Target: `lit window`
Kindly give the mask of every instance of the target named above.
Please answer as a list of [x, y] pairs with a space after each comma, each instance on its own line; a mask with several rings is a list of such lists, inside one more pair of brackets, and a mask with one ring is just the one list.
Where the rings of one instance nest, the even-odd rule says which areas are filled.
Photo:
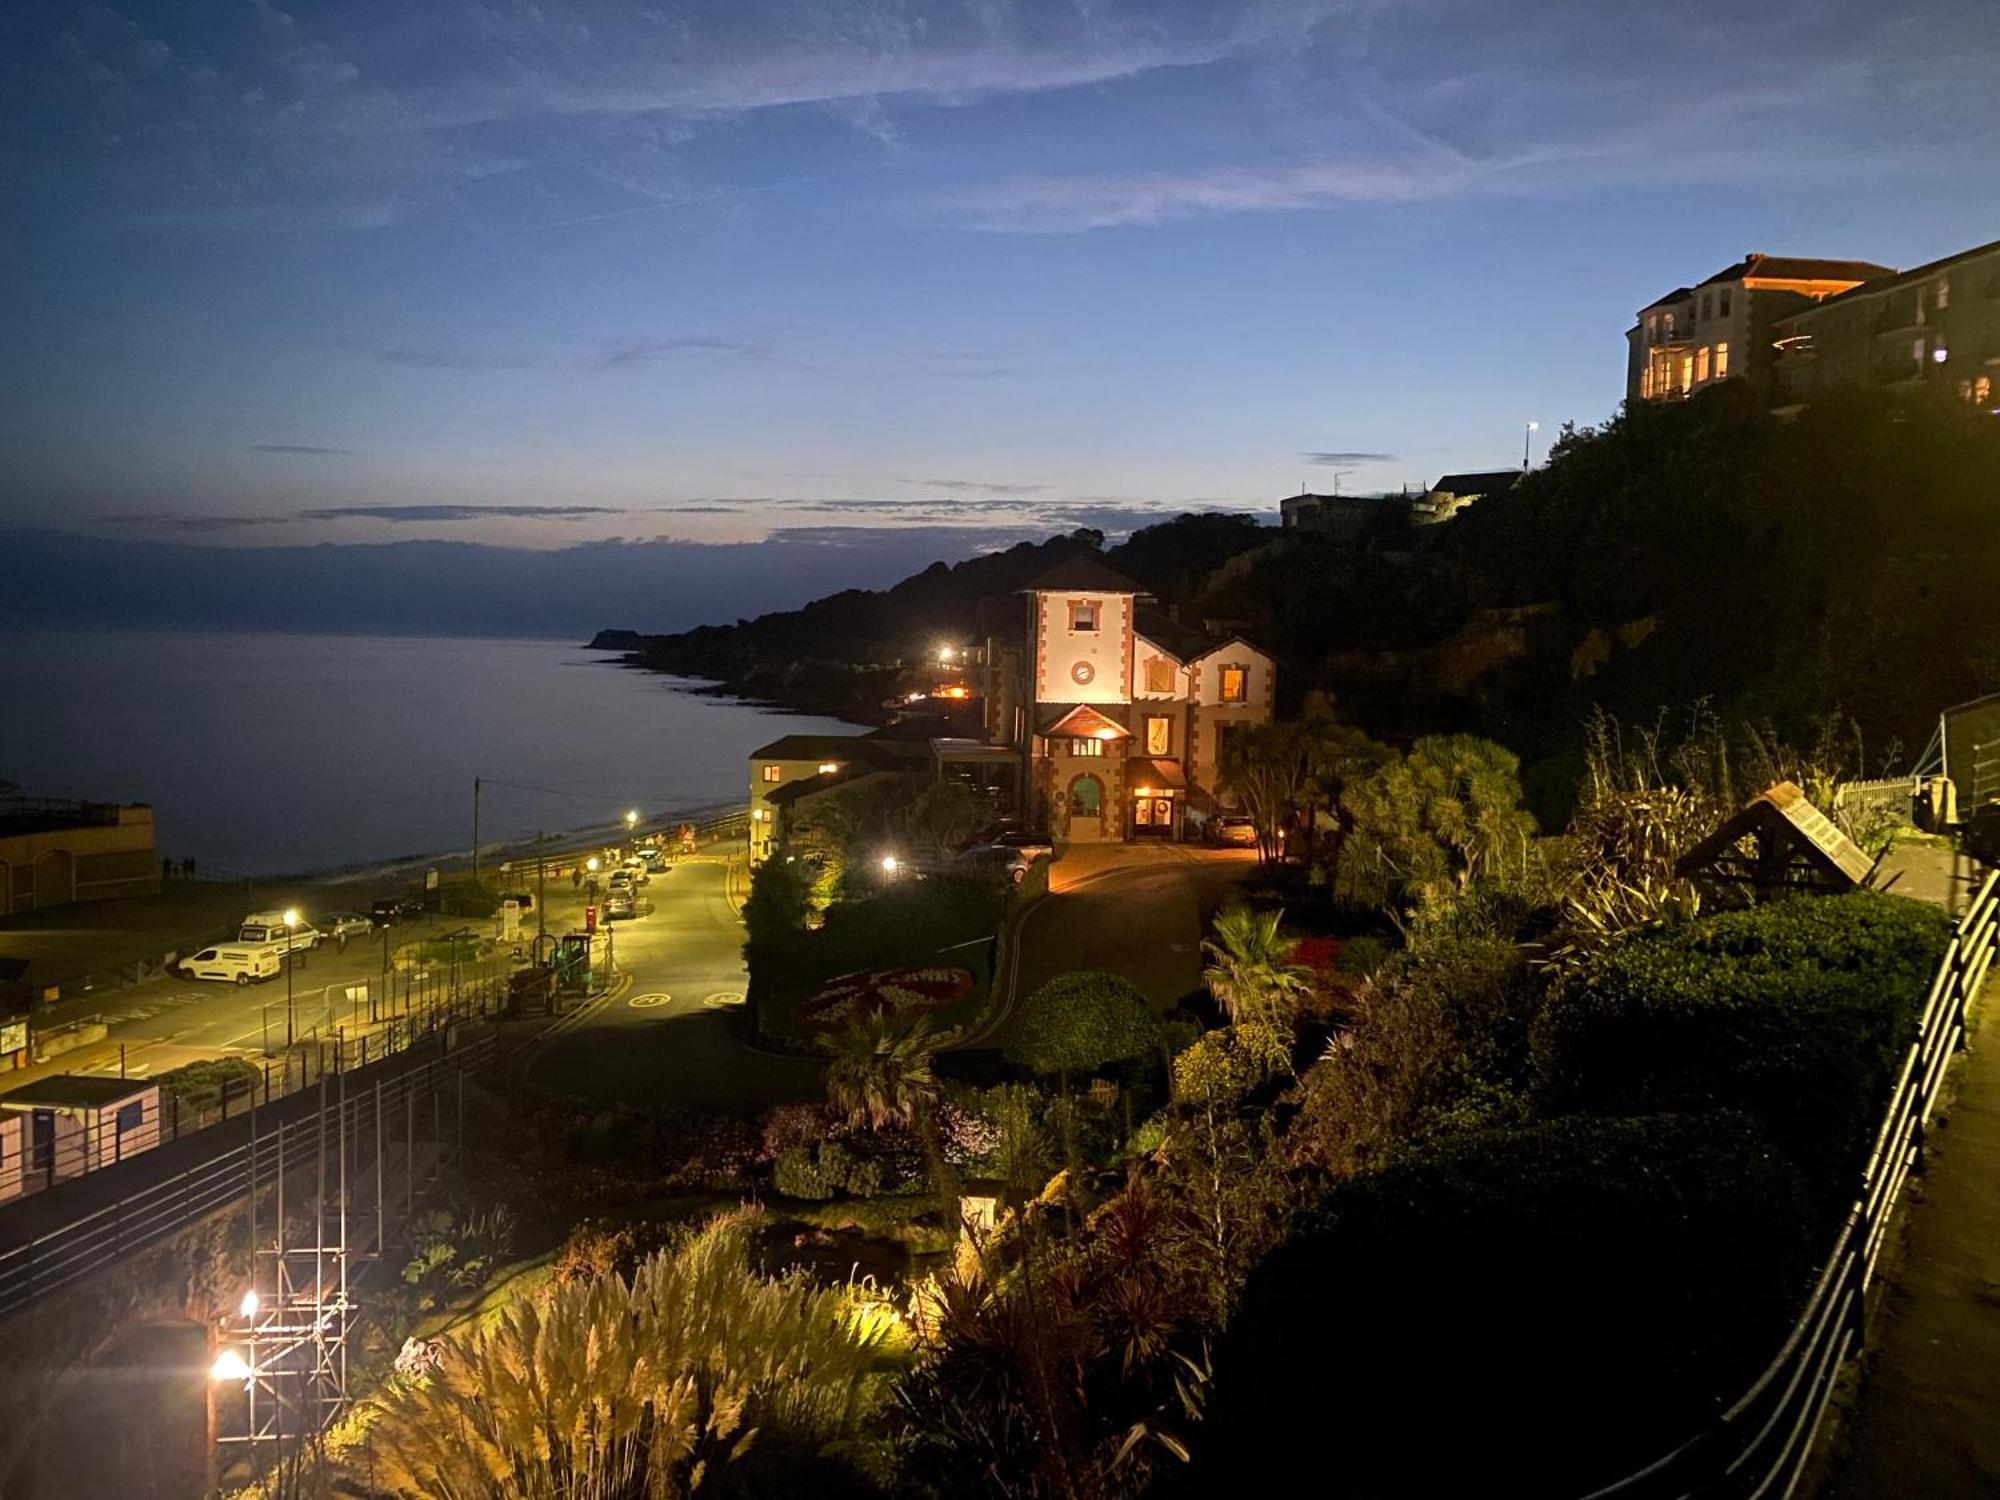
[[1242, 703], [1246, 701], [1247, 683], [1247, 670], [1240, 666], [1226, 666], [1221, 669], [1220, 680], [1220, 701], [1224, 703]]
[[1715, 345], [1713, 372], [1714, 378], [1719, 380], [1727, 377], [1729, 372], [1729, 345], [1725, 342], [1721, 342]]
[[1694, 363], [1692, 355], [1684, 355], [1681, 360], [1680, 379], [1680, 389], [1684, 391], [1690, 389], [1693, 383], [1693, 373]]
[[1145, 722], [1145, 739], [1146, 753], [1150, 756], [1166, 756], [1171, 754], [1171, 719], [1165, 716], [1149, 716]]
[[1973, 392], [1973, 398], [1977, 403], [1984, 404], [1991, 400], [1993, 395], [1993, 383], [1991, 377], [1982, 374], [1974, 381]]
[[1104, 740], [1088, 737], [1081, 737], [1069, 741], [1069, 752], [1073, 755], [1089, 757], [1101, 757], [1104, 753]]
[[1098, 630], [1099, 601], [1072, 600], [1068, 604], [1069, 628], [1074, 632], [1092, 633]]
[[1650, 399], [1653, 393], [1653, 370], [1650, 362], [1642, 372], [1641, 393], [1643, 398]]
[[1148, 692], [1161, 694], [1172, 693], [1175, 689], [1175, 671], [1173, 663], [1161, 657], [1153, 657], [1147, 661], [1145, 669], [1145, 684]]
[[766, 764], [761, 769], [761, 778], [764, 782], [772, 783], [782, 780], [782, 768], [776, 764]]
[[1705, 382], [1709, 379], [1711, 350], [1709, 346], [1704, 345], [1697, 349], [1695, 367], [1695, 378], [1697, 383]]

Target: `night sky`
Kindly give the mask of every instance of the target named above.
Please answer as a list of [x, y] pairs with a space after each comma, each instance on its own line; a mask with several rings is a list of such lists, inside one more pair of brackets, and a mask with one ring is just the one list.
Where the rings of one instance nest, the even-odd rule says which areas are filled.
[[96, 5], [17, 0], [0, 11], [0, 201], [4, 201], [0, 526], [237, 548], [434, 538], [544, 548], [611, 539], [865, 545], [889, 524], [946, 527], [944, 551], [1192, 506], [1266, 509], [1296, 488], [1375, 490], [1518, 460], [1523, 422], [1601, 421], [1622, 396], [1623, 330], [1637, 307], [1754, 249], [1913, 264], [1994, 237], [2000, 7], [1987, 0], [1618, 6], [1595, 0], [1182, 4], [719, 0], [659, 5], [442, 0]]

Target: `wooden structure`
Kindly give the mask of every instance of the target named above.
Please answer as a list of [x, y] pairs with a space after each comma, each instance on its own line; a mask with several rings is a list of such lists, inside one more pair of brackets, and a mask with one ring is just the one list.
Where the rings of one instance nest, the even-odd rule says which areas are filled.
[[1867, 855], [1790, 781], [1779, 781], [1752, 799], [1713, 833], [1676, 862], [1676, 874], [1703, 886], [1720, 887], [1767, 900], [1794, 893], [1841, 894], [1863, 883], [1874, 867]]

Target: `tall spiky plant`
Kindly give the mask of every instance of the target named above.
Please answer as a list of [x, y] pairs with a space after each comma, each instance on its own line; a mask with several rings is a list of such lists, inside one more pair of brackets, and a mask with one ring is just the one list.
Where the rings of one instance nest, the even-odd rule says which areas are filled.
[[852, 1291], [818, 1289], [802, 1278], [768, 1279], [750, 1270], [748, 1251], [755, 1213], [723, 1215], [679, 1246], [642, 1262], [629, 1284], [617, 1275], [554, 1285], [473, 1337], [446, 1346], [433, 1373], [392, 1383], [378, 1399], [373, 1438], [376, 1486], [386, 1493], [429, 1500], [675, 1500], [692, 1495], [758, 1445], [859, 1460], [867, 1454], [871, 1425], [903, 1349], [899, 1323]]
[[931, 1062], [936, 1043], [927, 1017], [909, 1021], [883, 1012], [864, 1016], [821, 1042], [830, 1059], [824, 1080], [829, 1105], [847, 1118], [849, 1125], [877, 1130], [893, 1125], [914, 1126], [936, 1096], [938, 1084]]

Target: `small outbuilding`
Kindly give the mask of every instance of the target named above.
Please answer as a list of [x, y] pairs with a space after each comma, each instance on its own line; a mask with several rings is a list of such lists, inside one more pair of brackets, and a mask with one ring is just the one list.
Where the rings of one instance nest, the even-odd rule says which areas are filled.
[[0, 1202], [10, 1201], [20, 1195], [24, 1188], [23, 1144], [25, 1137], [23, 1116], [0, 1111]]
[[160, 1087], [153, 1081], [85, 1075], [54, 1075], [0, 1095], [0, 1113], [22, 1120], [25, 1134], [25, 1172], [53, 1183], [107, 1167], [161, 1143]]
[[1701, 884], [1769, 900], [1796, 893], [1841, 894], [1862, 884], [1874, 869], [1870, 858], [1790, 781], [1779, 781], [1752, 799], [1715, 831], [1676, 862], [1676, 874]]

